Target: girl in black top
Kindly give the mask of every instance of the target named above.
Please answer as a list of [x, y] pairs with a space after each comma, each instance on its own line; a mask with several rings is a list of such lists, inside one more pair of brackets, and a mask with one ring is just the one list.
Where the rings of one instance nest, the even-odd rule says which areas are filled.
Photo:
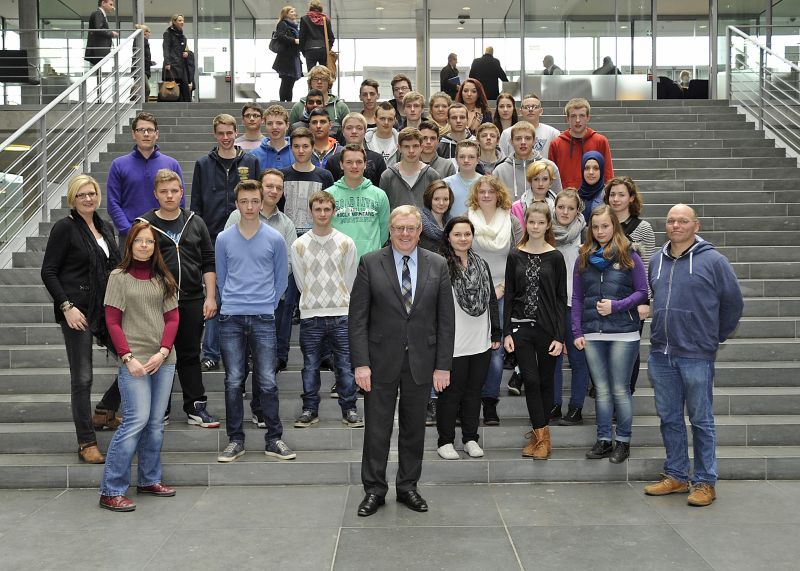
[[565, 335], [565, 317], [567, 306], [566, 268], [562, 253], [555, 248], [555, 239], [549, 205], [543, 202], [533, 202], [526, 211], [524, 235], [517, 248], [512, 251], [507, 260], [505, 285], [506, 309], [504, 313], [504, 345], [507, 352], [515, 352], [525, 388], [526, 401], [532, 429], [526, 436], [530, 440], [522, 452], [523, 457], [546, 459], [550, 456], [551, 442], [548, 423], [554, 400], [554, 373], [557, 356], [561, 354]]
[[101, 202], [100, 187], [92, 176], [82, 174], [72, 179], [68, 185], [67, 200], [71, 209], [69, 215], [55, 223], [50, 233], [41, 270], [41, 278], [54, 301], [55, 318], [61, 327], [70, 368], [71, 386], [71, 407], [78, 440], [80, 460], [89, 463], [104, 463], [104, 458], [97, 446], [95, 430], [105, 427], [116, 428], [120, 424], [114, 413], [120, 404], [115, 382], [113, 394], [105, 395], [93, 418], [90, 400], [93, 378], [93, 337], [112, 349], [105, 323], [103, 301], [109, 273], [121, 260], [110, 224], [103, 221], [96, 212]]

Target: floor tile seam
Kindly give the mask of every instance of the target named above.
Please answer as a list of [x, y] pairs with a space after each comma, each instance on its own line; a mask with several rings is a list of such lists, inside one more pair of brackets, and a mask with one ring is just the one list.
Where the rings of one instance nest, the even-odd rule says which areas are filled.
[[[169, 541], [175, 536], [179, 529], [179, 526], [175, 525], [177, 526], [172, 527], [166, 535], [162, 536], [162, 540], [157, 547], [153, 552], [149, 558], [145, 561], [141, 567], [142, 571], [143, 570], [147, 569], [158, 555], [167, 543]], [[190, 510], [187, 510], [187, 514]]]
[[[718, 567], [712, 564], [707, 558], [702, 555], [689, 539], [685, 537], [676, 527], [676, 525], [683, 525], [681, 524], [673, 524], [668, 524], [673, 531], [697, 556], [709, 566], [709, 568], [715, 571], [730, 571], [726, 568]], [[694, 508], [697, 509], [704, 509], [702, 508]], [[691, 509], [689, 506], [687, 509]]]
[[342, 519], [338, 527], [336, 540], [333, 551], [330, 569], [332, 571], [334, 571], [338, 550], [339, 545], [343, 528], [342, 524], [343, 524], [346, 513], [347, 506], [349, 501], [349, 497], [351, 490], [351, 486], [347, 486], [347, 489], [344, 500], [344, 507], [342, 511]]
[[397, 523], [399, 524], [375, 525], [344, 525], [339, 529], [346, 530], [357, 530], [361, 531], [375, 529], [393, 529], [393, 530], [410, 528], [417, 529], [436, 529], [440, 528], [453, 529], [487, 529], [485, 528], [498, 529], [505, 526], [498, 524], [475, 525], [432, 524], [406, 523]]
[[521, 571], [525, 571], [525, 569], [520, 556], [513, 539], [496, 497], [492, 492], [490, 487], [489, 492], [501, 521], [503, 529], [506, 535], [515, 558]]
[[[638, 491], [634, 489], [633, 485], [635, 481], [630, 480], [627, 483], [631, 490], [638, 493], [640, 499], [642, 503], [662, 521], [665, 525], [670, 525], [670, 523], [664, 514], [658, 508], [655, 502], [648, 502], [647, 499], [649, 497], [657, 497], [655, 496], [647, 496], [642, 489], [642, 491]], [[646, 482], [640, 482], [636, 481], [637, 483], [641, 484]], [[652, 480], [648, 482], [648, 483], [652, 483]]]

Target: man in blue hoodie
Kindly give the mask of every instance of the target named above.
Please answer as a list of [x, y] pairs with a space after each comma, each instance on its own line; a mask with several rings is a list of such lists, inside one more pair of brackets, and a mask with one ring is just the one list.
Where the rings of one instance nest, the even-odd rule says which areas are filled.
[[688, 444], [683, 412], [686, 406], [692, 427], [694, 455], [694, 474], [691, 480], [692, 490], [687, 503], [693, 506], [708, 506], [714, 501], [717, 476], [715, 423], [712, 410], [714, 365], [718, 345], [728, 338], [737, 326], [743, 310], [743, 300], [736, 276], [728, 260], [709, 243], [696, 235], [700, 227], [694, 209], [679, 203], [668, 212], [666, 226], [668, 241], [650, 260], [649, 281], [652, 292], [651, 350], [648, 362], [648, 374], [654, 389], [656, 408], [661, 421], [661, 431], [666, 453], [663, 478], [660, 482], [644, 487], [647, 495], [661, 495], [690, 492]]
[[259, 168], [263, 171], [270, 168], [281, 169], [287, 168], [295, 162], [287, 135], [288, 125], [288, 114], [284, 107], [276, 104], [268, 107], [264, 114], [264, 121], [268, 137], [263, 138], [261, 144], [249, 152], [258, 159]]

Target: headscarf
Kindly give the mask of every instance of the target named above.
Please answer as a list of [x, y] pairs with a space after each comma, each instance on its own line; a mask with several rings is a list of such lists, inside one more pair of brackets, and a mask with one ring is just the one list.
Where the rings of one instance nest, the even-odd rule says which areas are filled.
[[[584, 201], [585, 207], [583, 214], [587, 221], [593, 207], [593, 202], [597, 197], [598, 193], [603, 192], [605, 182], [604, 177], [605, 159], [603, 155], [596, 151], [589, 151], [583, 154], [581, 162], [581, 172], [582, 182], [578, 192], [580, 198]], [[597, 161], [600, 171], [600, 179], [593, 185], [588, 184], [583, 175], [586, 163], [590, 159]]]

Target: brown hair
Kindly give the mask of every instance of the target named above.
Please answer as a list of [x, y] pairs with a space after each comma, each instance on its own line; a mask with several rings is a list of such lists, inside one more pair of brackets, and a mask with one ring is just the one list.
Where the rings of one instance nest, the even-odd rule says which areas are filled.
[[518, 245], [520, 249], [526, 245], [530, 239], [527, 227], [527, 222], [530, 216], [535, 213], [541, 214], [545, 216], [548, 226], [544, 238], [545, 242], [554, 247], [556, 246], [556, 241], [553, 226], [553, 217], [550, 208], [546, 202], [539, 200], [531, 203], [527, 208], [524, 215], [523, 236]]
[[586, 108], [587, 116], [591, 116], [591, 107], [588, 101], [584, 98], [574, 98], [569, 100], [565, 106], [565, 114], [567, 118], [572, 110], [582, 108]]
[[183, 192], [183, 183], [179, 175], [174, 171], [167, 168], [163, 168], [158, 170], [154, 178], [154, 190], [157, 189], [159, 184], [168, 182], [177, 181]]
[[216, 127], [219, 125], [223, 125], [232, 126], [236, 131], [237, 127], [236, 119], [232, 115], [225, 113], [217, 115], [212, 122], [212, 128], [215, 133], [216, 131]]
[[145, 121], [153, 123], [156, 130], [158, 130], [158, 123], [156, 117], [152, 113], [146, 112], [139, 112], [136, 116], [131, 123], [131, 129], [135, 130], [139, 121]]
[[441, 179], [438, 179], [429, 184], [423, 195], [423, 205], [430, 210], [432, 209], [432, 200], [436, 191], [443, 189], [448, 189], [449, 203], [448, 211], [452, 208], [454, 201], [454, 195], [449, 185]]
[[495, 112], [493, 116], [493, 124], [497, 127], [499, 131], [503, 131], [502, 121], [498, 112], [497, 111], [497, 107], [501, 101], [506, 99], [510, 101], [512, 105], [512, 109], [511, 124], [514, 125], [518, 120], [518, 114], [514, 97], [509, 92], [501, 92], [497, 97], [495, 104]]
[[279, 176], [282, 180], [285, 178], [283, 172], [276, 168], [268, 168], [261, 171], [258, 177], [258, 181], [261, 182], [265, 176], [270, 175], [274, 175]]
[[396, 84], [405, 81], [409, 85], [409, 90], [413, 89], [411, 81], [409, 77], [403, 74], [397, 74], [391, 79], [390, 85], [393, 90]]
[[468, 78], [459, 85], [456, 95], [455, 101], [463, 104], [462, 90], [469, 83], [473, 84], [477, 92], [476, 108], [477, 108], [486, 116], [492, 116], [484, 89], [480, 81], [474, 78]]
[[241, 112], [243, 118], [248, 110], [252, 110], [256, 111], [263, 116], [264, 112], [263, 108], [258, 104], [254, 102], [248, 102], [243, 105]]
[[344, 153], [347, 151], [356, 152], [362, 155], [366, 164], [367, 159], [366, 150], [362, 145], [354, 143], [349, 143], [342, 148], [341, 154], [340, 161], [344, 159]]
[[274, 104], [268, 107], [262, 114], [265, 118], [270, 115], [276, 115], [281, 117], [284, 121], [288, 123], [289, 118], [288, 113], [282, 105]]
[[481, 184], [487, 184], [496, 191], [497, 201], [497, 207], [506, 210], [511, 210], [512, 202], [509, 192], [504, 183], [497, 177], [493, 175], [483, 175], [473, 184], [469, 191], [467, 202], [468, 209], [478, 209], [479, 205], [477, 197], [479, 188]]
[[309, 197], [308, 202], [309, 210], [312, 208], [314, 203], [318, 202], [322, 203], [327, 202], [331, 203], [334, 212], [336, 208], [336, 202], [334, 196], [330, 193], [324, 190], [320, 190], [315, 192]]
[[306, 138], [310, 140], [313, 144], [314, 140], [314, 136], [312, 132], [308, 128], [304, 127], [299, 127], [292, 130], [290, 137], [290, 143], [292, 143], [297, 139], [302, 138]]
[[262, 187], [261, 182], [256, 180], [250, 179], [246, 179], [240, 181], [235, 188], [235, 198], [238, 202], [239, 194], [244, 191], [255, 191], [259, 192], [260, 197], [262, 193]]
[[611, 188], [617, 185], [623, 185], [627, 188], [629, 195], [633, 198], [633, 202], [630, 203], [629, 212], [631, 216], [639, 217], [643, 205], [643, 201], [639, 192], [638, 187], [633, 179], [628, 176], [619, 176], [613, 178], [607, 182], [604, 188], [604, 202], [608, 205]]
[[613, 234], [608, 246], [604, 250], [603, 257], [607, 260], [616, 260], [622, 268], [627, 269], [633, 268], [634, 264], [631, 256], [630, 241], [623, 231], [618, 219], [614, 212], [607, 204], [603, 204], [596, 207], [592, 212], [588, 221], [588, 229], [586, 233], [586, 238], [579, 250], [579, 270], [585, 269], [588, 263], [588, 258], [599, 246], [594, 237], [591, 227], [594, 217], [604, 215], [608, 215], [611, 221], [613, 228]]
[[398, 135], [398, 146], [407, 140], [414, 140], [421, 144], [422, 142], [422, 137], [420, 132], [418, 129], [411, 127], [407, 127], [402, 129]]
[[161, 287], [163, 291], [163, 299], [166, 300], [176, 295], [178, 291], [178, 286], [166, 265], [161, 254], [157, 237], [155, 231], [153, 231], [150, 223], [145, 221], [138, 221], [133, 224], [128, 233], [124, 248], [123, 258], [118, 266], [118, 268], [127, 273], [134, 262], [133, 251], [134, 241], [140, 232], [148, 228], [153, 235], [154, 243], [153, 253], [150, 259], [151, 279], [155, 279]]
[[579, 195], [577, 189], [571, 187], [562, 189], [556, 196], [554, 203], [554, 208], [556, 208], [561, 200], [575, 200], [577, 215], [581, 215], [585, 207], [583, 201]]

